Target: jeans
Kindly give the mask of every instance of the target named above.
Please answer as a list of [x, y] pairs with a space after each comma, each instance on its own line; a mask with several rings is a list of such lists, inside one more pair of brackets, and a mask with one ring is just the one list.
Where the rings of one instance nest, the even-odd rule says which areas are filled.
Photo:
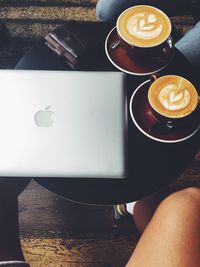
[[184, 56], [190, 63], [193, 66], [197, 68], [200, 67], [200, 22], [198, 22], [195, 26], [195, 27], [188, 31], [175, 45], [175, 46]]
[[149, 5], [154, 6], [162, 10], [169, 16], [175, 15], [183, 13], [185, 14], [191, 11], [191, 0], [138, 0], [99, 0], [97, 4], [96, 9], [97, 16], [100, 20], [105, 21], [115, 21], [121, 12], [126, 9], [132, 6], [137, 5]]
[[[171, 1], [165, 0], [111, 0], [99, 0], [96, 9], [97, 15], [101, 21], [115, 21], [121, 12], [127, 8], [131, 6], [139, 4], [143, 4], [155, 6], [161, 9], [165, 12], [170, 16], [180, 11], [179, 7], [181, 6], [182, 10], [190, 10], [191, 0], [178, 0], [174, 1], [174, 0]], [[175, 46], [185, 57], [193, 67], [200, 67], [200, 22], [198, 22], [195, 27], [187, 32], [184, 37], [181, 38], [175, 45]]]

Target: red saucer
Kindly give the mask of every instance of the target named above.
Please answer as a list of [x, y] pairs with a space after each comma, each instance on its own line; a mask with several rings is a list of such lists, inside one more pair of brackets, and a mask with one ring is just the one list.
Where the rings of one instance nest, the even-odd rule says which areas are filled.
[[136, 62], [134, 62], [133, 58], [128, 57], [128, 56], [124, 48], [120, 45], [116, 48], [114, 49], [110, 46], [119, 41], [117, 31], [115, 26], [109, 33], [106, 39], [105, 44], [105, 48], [106, 54], [111, 63], [117, 68], [121, 71], [133, 75], [149, 75], [157, 72], [161, 70], [166, 67], [171, 59], [171, 58], [166, 62], [163, 63], [159, 62], [148, 64], [143, 64]]
[[156, 141], [158, 141], [166, 143], [175, 143], [187, 140], [191, 137], [199, 130], [200, 126], [199, 121], [194, 122], [191, 120], [190, 126], [187, 127], [183, 125], [179, 127], [173, 129], [168, 133], [162, 134], [158, 134], [150, 133], [149, 130], [155, 122], [155, 118], [153, 118], [149, 103], [148, 104], [147, 94], [150, 84], [150, 80], [147, 80], [138, 86], [133, 93], [130, 100], [129, 107], [130, 114], [133, 122], [138, 129], [146, 136]]

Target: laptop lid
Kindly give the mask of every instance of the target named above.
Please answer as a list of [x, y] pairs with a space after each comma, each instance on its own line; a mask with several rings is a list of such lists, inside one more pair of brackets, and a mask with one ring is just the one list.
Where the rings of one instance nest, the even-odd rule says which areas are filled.
[[125, 77], [122, 73], [116, 72], [84, 72], [62, 71], [35, 71], [13, 70], [0, 70], [0, 77], [1, 84], [0, 91], [0, 120], [1, 124], [0, 137], [0, 176], [15, 177], [55, 177], [122, 178], [126, 177], [126, 132], [127, 128], [126, 115], [126, 100]]

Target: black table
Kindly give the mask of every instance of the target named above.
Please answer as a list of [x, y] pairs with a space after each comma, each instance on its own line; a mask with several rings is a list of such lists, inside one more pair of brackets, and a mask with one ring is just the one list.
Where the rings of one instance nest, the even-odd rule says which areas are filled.
[[[115, 204], [128, 202], [142, 198], [158, 190], [167, 185], [175, 179], [181, 174], [192, 160], [199, 149], [200, 134], [199, 130], [190, 140], [175, 144], [164, 144], [149, 139], [140, 133], [131, 121], [129, 115], [128, 146], [128, 177], [122, 180], [108, 179], [65, 178], [34, 178], [37, 182], [56, 194], [74, 201], [92, 204]], [[31, 50], [23, 57], [17, 65], [15, 69], [37, 69], [64, 70], [68, 69], [59, 58], [55, 55], [42, 43]], [[171, 74], [181, 74], [196, 83], [196, 77], [188, 64], [180, 53], [176, 51], [175, 59], [168, 68], [163, 71], [162, 74], [168, 73]], [[128, 100], [134, 89], [144, 80], [148, 79], [148, 77], [138, 77], [128, 76]], [[115, 70], [106, 57], [102, 47], [102, 51], [98, 51], [101, 55], [101, 68], [94, 66], [93, 70]], [[108, 28], [100, 23], [95, 24], [97, 34], [102, 33], [102, 41], [107, 33]], [[86, 65], [85, 70], [88, 70]]]

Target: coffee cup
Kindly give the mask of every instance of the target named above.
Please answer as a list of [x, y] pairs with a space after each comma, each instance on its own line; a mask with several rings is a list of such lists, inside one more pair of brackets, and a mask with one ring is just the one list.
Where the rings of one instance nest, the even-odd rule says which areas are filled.
[[168, 61], [171, 56], [173, 45], [172, 41], [171, 32], [172, 28], [170, 20], [166, 14], [160, 10], [154, 7], [146, 5], [138, 5], [127, 9], [118, 17], [116, 26], [118, 35], [119, 41], [111, 47], [115, 49], [119, 44], [123, 47], [127, 54], [135, 60], [140, 60], [142, 64], [143, 62], [151, 64], [157, 62], [164, 62]]
[[132, 120], [138, 129], [144, 134], [154, 140], [162, 142], [173, 143], [183, 141], [189, 138], [198, 130], [200, 123], [200, 112], [199, 97], [195, 86], [189, 81], [183, 77], [175, 75], [168, 75], [157, 78], [151, 75], [151, 79], [143, 83], [135, 90], [131, 97], [130, 104], [130, 112]]

